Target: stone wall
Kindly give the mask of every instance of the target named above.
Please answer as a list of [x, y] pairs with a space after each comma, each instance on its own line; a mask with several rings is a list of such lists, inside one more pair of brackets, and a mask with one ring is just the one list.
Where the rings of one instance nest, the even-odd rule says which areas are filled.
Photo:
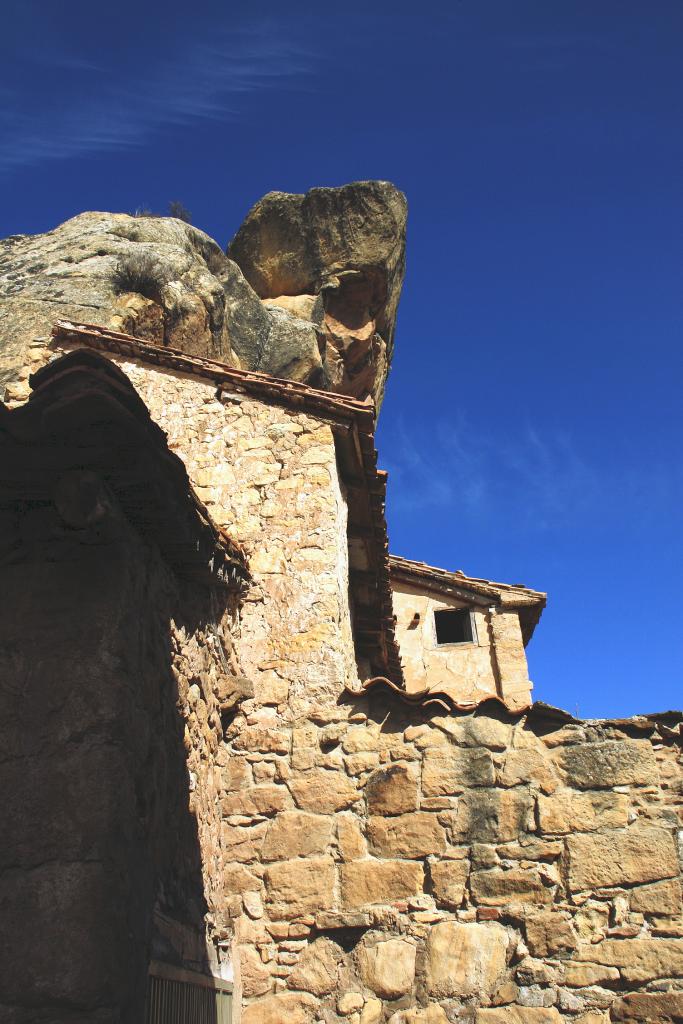
[[271, 725], [277, 725], [277, 706], [287, 706], [290, 716], [303, 716], [313, 707], [335, 701], [343, 686], [357, 680], [348, 596], [348, 546], [346, 532], [346, 506], [337, 468], [335, 445], [330, 426], [305, 413], [266, 403], [237, 392], [219, 392], [211, 381], [123, 359], [116, 359], [146, 404], [154, 421], [167, 433], [169, 448], [181, 456], [198, 497], [205, 503], [215, 522], [237, 540], [247, 553], [254, 582], [235, 627], [242, 670], [253, 682]]
[[245, 1024], [285, 1021], [411, 1024], [462, 1020], [543, 1024], [565, 1020], [583, 1023], [683, 1015], [683, 919], [681, 915], [681, 814], [683, 807], [679, 742], [653, 722], [561, 724], [536, 711], [525, 717], [497, 714], [487, 708], [473, 715], [427, 713], [380, 696], [365, 704], [330, 706], [288, 727], [285, 715], [276, 734], [257, 729], [258, 703], [245, 705], [226, 735], [225, 837], [235, 854], [229, 885], [242, 891], [242, 909], [236, 921]]
[[[284, 753], [283, 731], [318, 710], [334, 706], [345, 685], [357, 683], [348, 594], [348, 544], [346, 530], [346, 505], [337, 469], [335, 445], [331, 427], [310, 415], [257, 401], [242, 393], [218, 393], [214, 384], [204, 379], [121, 359], [116, 359], [168, 437], [168, 446], [182, 458], [194, 488], [218, 525], [225, 528], [246, 549], [254, 582], [238, 615], [217, 628], [222, 639], [236, 646], [240, 659], [200, 669], [201, 658], [216, 647], [217, 635], [177, 635], [174, 653], [181, 711], [187, 723], [185, 742], [192, 785], [190, 808], [196, 819], [202, 854], [210, 941], [221, 961], [214, 968], [231, 978], [234, 916], [241, 912], [246, 873], [239, 863], [231, 861], [235, 839], [229, 827], [216, 834], [216, 797], [222, 793], [223, 818], [228, 822], [281, 811], [283, 792], [273, 764], [260, 753], [261, 746]], [[246, 729], [238, 744], [243, 756], [234, 761], [230, 747], [217, 748], [216, 734], [228, 726], [241, 698], [250, 692], [256, 695], [248, 713]], [[242, 771], [248, 753], [254, 762], [246, 777]], [[235, 783], [249, 785], [249, 792], [234, 793]], [[242, 693], [236, 693], [235, 676], [242, 676]]]
[[[565, 723], [536, 709], [521, 718], [484, 706], [475, 714], [446, 713], [437, 705], [410, 707], [378, 690], [354, 700], [344, 690], [356, 677], [347, 597], [345, 511], [330, 427], [319, 419], [239, 394], [218, 394], [212, 383], [123, 360], [119, 361], [188, 468], [190, 477], [213, 516], [248, 548], [255, 583], [232, 629], [240, 664], [192, 667], [216, 641], [213, 627], [194, 640], [178, 636], [181, 699], [202, 858], [210, 935], [225, 974], [234, 961], [238, 1014], [244, 1024], [436, 1024], [467, 1019], [477, 1024], [679, 1019], [683, 1013], [683, 926], [681, 914], [680, 839], [682, 804], [679, 720]], [[223, 699], [239, 670], [248, 677], [239, 702]]]
[[[441, 690], [451, 695], [456, 702], [477, 703], [491, 696], [499, 696], [511, 707], [526, 707], [530, 701], [531, 684], [528, 677], [528, 669], [518, 612], [478, 606], [471, 607], [475, 627], [475, 636], [472, 642], [438, 646], [436, 639], [433, 612], [440, 609], [469, 607], [461, 601], [413, 586], [401, 580], [393, 581], [394, 607], [397, 619], [396, 632], [403, 664], [406, 688], [412, 692], [427, 689]], [[416, 612], [420, 617], [416, 626], [412, 626]]]
[[6, 599], [0, 621], [0, 692], [2, 696], [0, 777], [7, 825], [0, 851], [0, 1019], [17, 1024], [95, 1022], [137, 1024], [142, 1019], [149, 956], [202, 970], [213, 957], [205, 941], [205, 918], [224, 865], [207, 854], [220, 835], [220, 807], [212, 791], [213, 766], [221, 737], [221, 717], [194, 692], [216, 677], [213, 632], [230, 615], [224, 604], [186, 586], [181, 594], [174, 575], [113, 504], [107, 517], [80, 530], [62, 522], [54, 504], [28, 502], [2, 511], [0, 587]]

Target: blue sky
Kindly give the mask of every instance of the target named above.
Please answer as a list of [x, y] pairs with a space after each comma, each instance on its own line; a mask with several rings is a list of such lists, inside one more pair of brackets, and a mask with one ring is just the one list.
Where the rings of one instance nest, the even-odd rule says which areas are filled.
[[683, 138], [683, 4], [678, 0], [456, 0], [450, 3], [230, 4], [11, 2], [4, 7], [0, 88], [0, 234], [45, 231], [84, 209], [164, 211], [170, 199], [182, 200], [199, 226], [225, 245], [254, 201], [271, 189], [294, 191], [366, 178], [392, 179], [409, 199], [408, 271], [398, 321], [395, 359], [378, 435], [381, 463], [390, 470], [389, 523], [394, 552], [479, 576], [527, 584], [549, 592], [549, 605], [528, 651], [536, 697], [588, 716], [628, 714], [683, 706], [680, 577], [683, 566], [680, 511], [683, 504], [681, 305]]

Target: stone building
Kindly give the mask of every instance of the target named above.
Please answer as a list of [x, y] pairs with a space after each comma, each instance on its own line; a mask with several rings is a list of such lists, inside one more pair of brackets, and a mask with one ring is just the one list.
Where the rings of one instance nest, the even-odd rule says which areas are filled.
[[412, 692], [424, 690], [445, 692], [461, 708], [475, 706], [488, 698], [497, 697], [510, 709], [519, 710], [529, 706], [532, 684], [529, 679], [525, 651], [545, 605], [546, 595], [520, 585], [502, 584], [466, 576], [462, 571], [452, 573], [392, 555], [389, 560], [397, 632], [406, 690]]
[[[596, 1024], [683, 1020], [683, 970], [681, 713], [585, 722], [531, 699], [525, 653], [546, 595], [389, 556], [384, 509], [386, 477], [377, 467], [372, 396], [381, 395], [392, 334], [402, 253], [389, 245], [391, 274], [335, 265], [336, 283], [309, 268], [294, 283], [282, 272], [271, 289], [262, 277], [279, 250], [265, 246], [268, 257], [250, 277], [264, 304], [304, 306], [326, 340], [323, 378], [290, 379], [145, 337], [142, 325], [164, 320], [147, 305], [138, 336], [64, 319], [46, 336], [27, 342], [0, 412], [1, 593], [11, 596], [0, 617], [2, 780], [10, 823], [0, 853], [0, 1010], [11, 1024], [183, 1020], [253, 1024]], [[232, 252], [259, 252], [253, 225]], [[314, 266], [321, 247], [295, 240]]]

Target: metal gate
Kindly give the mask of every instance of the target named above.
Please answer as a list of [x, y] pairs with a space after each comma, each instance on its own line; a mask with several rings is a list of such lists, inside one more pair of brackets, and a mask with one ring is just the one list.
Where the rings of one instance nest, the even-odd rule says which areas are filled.
[[146, 1024], [232, 1024], [232, 986], [226, 982], [154, 962], [150, 965], [145, 1016]]

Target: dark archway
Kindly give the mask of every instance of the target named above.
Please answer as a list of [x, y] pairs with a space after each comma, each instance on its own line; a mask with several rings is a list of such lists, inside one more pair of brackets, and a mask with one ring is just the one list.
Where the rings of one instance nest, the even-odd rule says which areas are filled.
[[6, 807], [0, 861], [0, 1016], [16, 1024], [32, 1022], [141, 1022], [150, 958], [205, 970], [209, 952], [203, 947], [206, 907], [197, 823], [188, 798], [190, 782], [174, 660], [178, 637], [202, 632], [235, 597], [248, 574], [238, 549], [219, 533], [193, 493], [185, 471], [125, 376], [105, 358], [90, 352], [77, 352], [55, 361], [35, 376], [32, 399], [18, 410], [0, 409], [0, 775]]

